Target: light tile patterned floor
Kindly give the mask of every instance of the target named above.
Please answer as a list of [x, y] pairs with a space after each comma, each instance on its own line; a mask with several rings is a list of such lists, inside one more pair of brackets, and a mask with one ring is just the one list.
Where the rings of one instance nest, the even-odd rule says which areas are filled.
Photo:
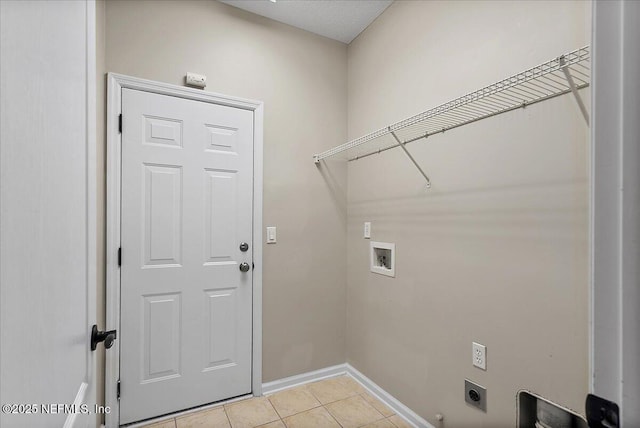
[[366, 392], [362, 386], [348, 376], [340, 376], [281, 391], [264, 397], [252, 398], [145, 426], [147, 428], [325, 428], [410, 428], [409, 424], [384, 404]]

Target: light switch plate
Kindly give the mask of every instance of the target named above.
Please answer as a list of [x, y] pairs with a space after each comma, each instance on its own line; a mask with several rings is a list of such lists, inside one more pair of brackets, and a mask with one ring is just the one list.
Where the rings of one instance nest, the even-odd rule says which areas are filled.
[[272, 244], [277, 242], [276, 227], [267, 227], [266, 230], [267, 231], [266, 242], [268, 244]]
[[370, 239], [371, 237], [371, 222], [365, 222], [364, 225], [364, 236], [362, 236], [366, 239]]

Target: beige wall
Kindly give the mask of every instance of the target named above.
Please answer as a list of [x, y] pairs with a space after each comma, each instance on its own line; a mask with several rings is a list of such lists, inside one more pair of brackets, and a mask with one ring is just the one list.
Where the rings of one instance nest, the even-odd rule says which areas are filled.
[[[517, 390], [526, 388], [583, 413], [588, 379], [588, 130], [571, 96], [565, 96], [447, 132], [407, 146], [433, 181], [431, 191], [401, 151], [394, 150], [348, 164], [348, 240], [347, 361], [436, 426], [435, 413], [443, 413], [446, 427], [503, 427], [515, 425]], [[348, 92], [349, 138], [355, 138], [589, 43], [590, 2], [434, 2], [397, 1], [349, 46]], [[397, 244], [396, 279], [368, 272], [368, 240], [362, 239], [363, 221], [372, 221], [372, 239]], [[488, 410], [486, 414], [464, 404], [464, 378], [469, 378], [488, 388]], [[471, 341], [487, 345], [487, 372], [473, 367], [471, 363]]]
[[[311, 154], [363, 134], [589, 43], [590, 2], [396, 2], [349, 46], [211, 1], [110, 1], [98, 6], [99, 19], [104, 19], [105, 70], [182, 85], [187, 70], [208, 75], [207, 90], [265, 101], [264, 225], [278, 225], [278, 244], [264, 247], [264, 382], [348, 361], [430, 422], [438, 412], [445, 414], [446, 426], [513, 426], [515, 421], [515, 392], [524, 387], [581, 412], [588, 387], [588, 131], [570, 95], [467, 126], [408, 146], [432, 179], [433, 189], [425, 191], [422, 179], [400, 152], [391, 151], [349, 164], [348, 175], [344, 164], [330, 160], [318, 170], [311, 162]], [[397, 243], [398, 254], [395, 280], [368, 272], [368, 241], [361, 238], [363, 221], [373, 221], [373, 239]], [[489, 390], [488, 412], [483, 414], [464, 405], [462, 388], [465, 376], [482, 384]], [[488, 346], [488, 371], [471, 367], [471, 341], [478, 341]]]
[[182, 85], [187, 71], [208, 75], [207, 91], [260, 100], [265, 102], [264, 133], [264, 226], [278, 226], [278, 244], [264, 246], [263, 355], [263, 381], [269, 381], [345, 362], [346, 218], [346, 169], [344, 165], [332, 165], [324, 175], [313, 165], [312, 154], [343, 142], [346, 138], [347, 50], [346, 45], [212, 1], [107, 1], [104, 15], [106, 27], [106, 71]]

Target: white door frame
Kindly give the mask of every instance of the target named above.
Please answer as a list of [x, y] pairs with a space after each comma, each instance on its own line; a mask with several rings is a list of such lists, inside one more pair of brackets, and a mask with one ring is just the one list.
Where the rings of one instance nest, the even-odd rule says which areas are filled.
[[[97, 255], [96, 67], [96, 0], [84, 0], [73, 3], [43, 7], [39, 3], [3, 4], [2, 11], [21, 27], [7, 26], [2, 35], [8, 43], [2, 46], [3, 80], [14, 89], [3, 92], [2, 138], [3, 154], [13, 164], [7, 170], [3, 164], [1, 180], [12, 181], [12, 185], [2, 186], [3, 198], [2, 215], [12, 219], [24, 209], [11, 203], [17, 195], [25, 195], [29, 209], [37, 209], [19, 222], [4, 223], [15, 229], [15, 233], [3, 235], [3, 248], [17, 248], [2, 254], [2, 266], [17, 264], [16, 268], [3, 272], [2, 285], [12, 309], [2, 321], [3, 334], [1, 346], [9, 360], [17, 355], [10, 347], [20, 332], [41, 329], [36, 335], [28, 334], [20, 343], [33, 350], [11, 376], [2, 376], [3, 388], [10, 393], [2, 397], [4, 405], [10, 403], [17, 397], [47, 397], [48, 402], [24, 403], [32, 415], [0, 415], [0, 425], [15, 423], [24, 426], [53, 425], [63, 414], [51, 420], [40, 406], [57, 403], [78, 406], [86, 405], [93, 410], [97, 393], [96, 353], [90, 350], [92, 325], [96, 322], [97, 270]], [[60, 237], [39, 233], [39, 227], [29, 232], [27, 222], [39, 216], [56, 216], [60, 207], [68, 206], [63, 189], [57, 186], [50, 198], [38, 198], [38, 194], [45, 190], [38, 175], [33, 173], [36, 168], [47, 176], [66, 181], [67, 172], [58, 170], [62, 161], [67, 164], [74, 162], [79, 174], [83, 169], [83, 176], [74, 190], [84, 194], [82, 204], [72, 204], [73, 216], [85, 220], [75, 225], [72, 235], [82, 230], [84, 237], [73, 249], [64, 262], [75, 261], [73, 273], [56, 272], [53, 278], [43, 278], [40, 271], [25, 279], [21, 276], [26, 262], [40, 264], [39, 258], [58, 244]], [[62, 289], [71, 290], [86, 298], [75, 307], [63, 297], [65, 304], [61, 307], [54, 301], [49, 301], [49, 308], [34, 317], [33, 310], [39, 306], [12, 301], [16, 287], [32, 288], [41, 292], [46, 288], [57, 296]], [[85, 365], [72, 373], [66, 373], [69, 383], [51, 386], [46, 379], [20, 375], [35, 364], [46, 371], [65, 370], [56, 363], [75, 359], [80, 352]], [[65, 410], [64, 428], [94, 428], [101, 415]], [[23, 146], [44, 153], [41, 149], [48, 145], [65, 154], [54, 162], [40, 165]], [[64, 319], [63, 330], [54, 332], [53, 350], [37, 337], [49, 328], [44, 322]], [[26, 65], [38, 68], [30, 74], [29, 88], [48, 88], [16, 92], [14, 87], [18, 73], [23, 73]], [[63, 60], [53, 57], [73, 37], [80, 43], [67, 47], [69, 57]], [[68, 93], [84, 88], [84, 93], [73, 94], [73, 106], [60, 106]], [[45, 128], [55, 121], [63, 124], [53, 132], [54, 138], [42, 138], [42, 134], [52, 133]], [[38, 247], [38, 239], [43, 247], [26, 259], [23, 252]], [[60, 311], [74, 311], [78, 318], [66, 319]], [[50, 251], [52, 262], [44, 264], [45, 271], [58, 261]], [[27, 177], [14, 174], [17, 169], [26, 171]], [[53, 61], [46, 70], [37, 65]], [[18, 51], [22, 58], [17, 63], [14, 59]], [[38, 31], [27, 31], [28, 27], [38, 27]], [[24, 126], [34, 127], [24, 133]], [[57, 251], [67, 251], [62, 245]], [[62, 138], [71, 138], [60, 144]], [[39, 369], [31, 374], [41, 374]], [[73, 119], [71, 126], [66, 119]]]
[[[87, 214], [86, 233], [86, 251], [87, 299], [86, 303], [87, 319], [92, 320], [88, 324], [97, 323], [97, 247], [97, 114], [97, 76], [96, 69], [97, 65], [96, 40], [96, 0], [86, 0], [86, 135], [86, 181], [87, 191], [86, 210]], [[90, 350], [87, 358], [88, 382], [81, 385], [73, 404], [97, 404], [97, 392], [98, 376], [95, 352]], [[86, 417], [76, 414], [69, 414], [63, 427], [68, 428], [84, 426], [90, 427], [99, 420], [100, 415], [90, 415]], [[87, 325], [87, 347], [91, 343], [92, 325]]]
[[640, 4], [630, 1], [594, 1], [593, 6], [592, 126], [591, 139], [591, 276], [592, 280], [591, 301], [591, 371], [590, 388], [593, 393], [615, 402], [620, 406], [621, 427], [636, 427], [640, 421], [640, 410], [637, 404], [640, 399], [640, 339], [638, 335], [640, 324], [640, 290], [638, 286], [640, 272], [637, 261], [640, 257], [639, 237], [640, 233], [640, 191], [638, 187], [640, 160], [640, 127], [637, 120], [640, 114], [637, 77], [640, 70], [640, 56], [636, 45], [640, 32], [636, 24], [640, 13]]
[[[253, 201], [253, 260], [255, 265], [253, 273], [252, 324], [252, 395], [257, 396], [262, 395], [262, 203], [263, 181], [263, 116], [264, 106], [262, 102], [233, 97], [175, 85], [147, 80], [113, 73], [108, 73], [107, 120], [106, 223], [106, 330], [120, 329], [120, 269], [118, 265], [118, 251], [120, 247], [121, 171], [121, 135], [119, 131], [119, 116], [121, 112], [121, 99], [122, 89], [131, 89], [221, 105], [253, 111], [254, 115]], [[105, 405], [111, 407], [111, 413], [105, 416], [106, 427], [119, 427], [119, 403], [117, 397], [117, 384], [119, 373], [119, 360], [120, 352], [119, 341], [116, 339], [112, 348], [106, 352], [105, 365]]]

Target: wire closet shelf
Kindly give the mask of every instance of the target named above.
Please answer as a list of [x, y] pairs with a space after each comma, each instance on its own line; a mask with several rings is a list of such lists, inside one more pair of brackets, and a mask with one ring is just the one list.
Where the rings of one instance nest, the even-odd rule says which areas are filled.
[[578, 91], [589, 86], [590, 78], [590, 46], [585, 46], [500, 81], [408, 118], [313, 156], [316, 164], [323, 159], [345, 152], [349, 161], [353, 161], [398, 147], [402, 148], [409, 158], [425, 178], [429, 187], [430, 183], [428, 178], [406, 148], [406, 144], [474, 122], [566, 94], [573, 93], [579, 108], [588, 125], [588, 113]]

